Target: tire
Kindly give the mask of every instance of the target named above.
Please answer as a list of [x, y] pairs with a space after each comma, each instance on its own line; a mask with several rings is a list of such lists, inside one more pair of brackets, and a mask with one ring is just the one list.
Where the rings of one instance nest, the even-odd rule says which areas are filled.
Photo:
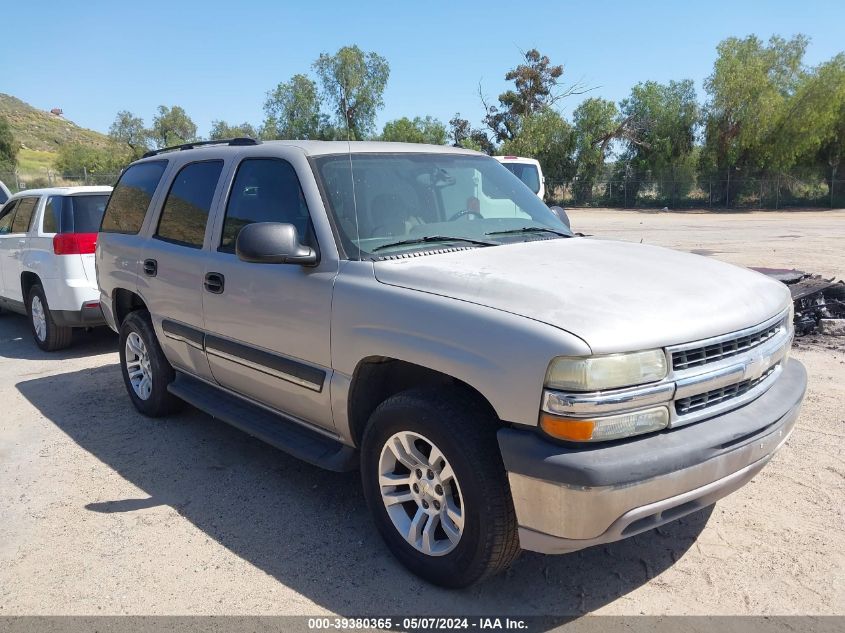
[[[412, 572], [434, 584], [450, 588], [465, 587], [507, 568], [519, 554], [517, 526], [507, 478], [496, 438], [497, 422], [475, 399], [460, 391], [445, 389], [414, 389], [392, 396], [380, 405], [371, 416], [362, 441], [361, 452], [362, 479], [365, 498], [378, 530], [395, 557]], [[396, 457], [404, 441], [411, 441], [417, 455], [430, 460], [434, 450], [438, 450], [446, 461], [436, 459], [431, 469], [421, 468], [423, 478]], [[408, 484], [386, 485], [387, 495], [406, 500], [387, 507], [380, 483], [382, 477], [407, 478]], [[434, 523], [434, 538], [426, 543], [424, 527]], [[407, 528], [409, 533], [421, 535], [414, 545], [403, 534]], [[446, 520], [450, 513], [461, 516], [461, 521]], [[419, 512], [429, 515], [414, 524]], [[455, 476], [450, 479], [447, 472], [449, 466]], [[410, 451], [404, 450], [406, 459]]]
[[[158, 342], [149, 313], [145, 310], [138, 310], [130, 313], [121, 324], [119, 342], [119, 349], [121, 369], [125, 385], [134, 406], [142, 414], [149, 417], [162, 417], [177, 410], [182, 403], [166, 389], [175, 377], [175, 371], [166, 358]], [[133, 371], [130, 376], [130, 367]]]
[[40, 284], [34, 284], [30, 289], [27, 301], [27, 313], [35, 342], [41, 350], [51, 352], [66, 348], [71, 344], [73, 331], [72, 327], [60, 326], [56, 324], [49, 307], [43, 288]]

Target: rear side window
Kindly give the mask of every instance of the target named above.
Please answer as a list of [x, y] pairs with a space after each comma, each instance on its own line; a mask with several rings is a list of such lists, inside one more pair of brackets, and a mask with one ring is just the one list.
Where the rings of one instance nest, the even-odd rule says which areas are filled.
[[95, 195], [52, 196], [48, 199], [45, 209], [42, 229], [44, 233], [94, 233], [98, 232], [108, 200], [108, 194], [99, 194]]
[[20, 200], [17, 206], [17, 210], [11, 228], [11, 233], [24, 233], [28, 231], [36, 207], [39, 200], [37, 197], [28, 197]]
[[0, 235], [11, 233], [11, 228], [15, 213], [14, 211], [18, 202], [19, 201], [15, 200], [5, 205], [5, 206], [0, 214]]
[[246, 159], [241, 162], [234, 180], [226, 210], [221, 242], [219, 251], [234, 252], [236, 238], [241, 229], [248, 224], [258, 222], [276, 222], [293, 224], [297, 229], [301, 241], [306, 242], [312, 240], [310, 217], [296, 172], [288, 162], [278, 159]]
[[100, 230], [102, 232], [135, 234], [139, 232], [153, 195], [160, 181], [168, 161], [152, 161], [133, 165], [127, 168], [116, 185], [107, 205]]
[[539, 172], [536, 166], [532, 164], [516, 163], [502, 163], [506, 168], [517, 176], [521, 180], [536, 194], [540, 192], [540, 181]]
[[48, 198], [45, 208], [42, 224], [42, 231], [45, 233], [59, 233], [61, 230], [61, 221], [62, 207], [64, 196], [52, 196]]
[[202, 247], [209, 214], [214, 194], [223, 166], [223, 161], [209, 161], [188, 164], [180, 170], [174, 179], [164, 204], [156, 234], [161, 239], [196, 248]]

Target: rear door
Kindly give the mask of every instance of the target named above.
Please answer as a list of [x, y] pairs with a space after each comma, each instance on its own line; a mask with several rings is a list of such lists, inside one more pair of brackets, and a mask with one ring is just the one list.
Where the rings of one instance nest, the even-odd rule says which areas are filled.
[[203, 348], [204, 325], [203, 316], [203, 281], [208, 253], [204, 248], [209, 217], [219, 195], [221, 176], [224, 166], [224, 160], [208, 160], [188, 163], [179, 168], [171, 182], [151, 237], [146, 242], [142, 252], [142, 279], [146, 284], [143, 295], [152, 316], [160, 342], [170, 362], [177, 368], [207, 380], [213, 380]]
[[4, 236], [0, 245], [0, 256], [2, 260], [4, 296], [13, 301], [24, 302], [21, 285], [21, 274], [23, 270], [22, 258], [29, 239], [28, 235], [37, 206], [40, 200], [40, 196], [28, 196], [19, 199], [16, 206], [14, 218], [11, 224], [10, 232]]

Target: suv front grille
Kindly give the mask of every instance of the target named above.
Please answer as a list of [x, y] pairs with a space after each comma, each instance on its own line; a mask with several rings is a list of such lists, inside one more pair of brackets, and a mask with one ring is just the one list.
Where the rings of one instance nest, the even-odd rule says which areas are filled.
[[762, 344], [777, 334], [783, 326], [783, 322], [778, 322], [760, 330], [731, 339], [723, 340], [715, 343], [695, 348], [676, 351], [672, 353], [672, 365], [674, 372], [700, 366], [744, 353]]
[[766, 379], [778, 368], [775, 364], [757, 378], [747, 380], [693, 396], [676, 400], [675, 407], [678, 415], [684, 415], [710, 407], [725, 401], [742, 395], [748, 392]]

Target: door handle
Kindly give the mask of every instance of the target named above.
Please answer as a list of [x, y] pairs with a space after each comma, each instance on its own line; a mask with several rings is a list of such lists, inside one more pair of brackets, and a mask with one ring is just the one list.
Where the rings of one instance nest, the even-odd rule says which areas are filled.
[[143, 270], [144, 274], [150, 277], [155, 277], [157, 274], [157, 261], [154, 259], [146, 259], [143, 263]]
[[207, 291], [214, 294], [222, 294], [224, 290], [224, 275], [219, 273], [211, 272], [205, 275], [204, 286]]

